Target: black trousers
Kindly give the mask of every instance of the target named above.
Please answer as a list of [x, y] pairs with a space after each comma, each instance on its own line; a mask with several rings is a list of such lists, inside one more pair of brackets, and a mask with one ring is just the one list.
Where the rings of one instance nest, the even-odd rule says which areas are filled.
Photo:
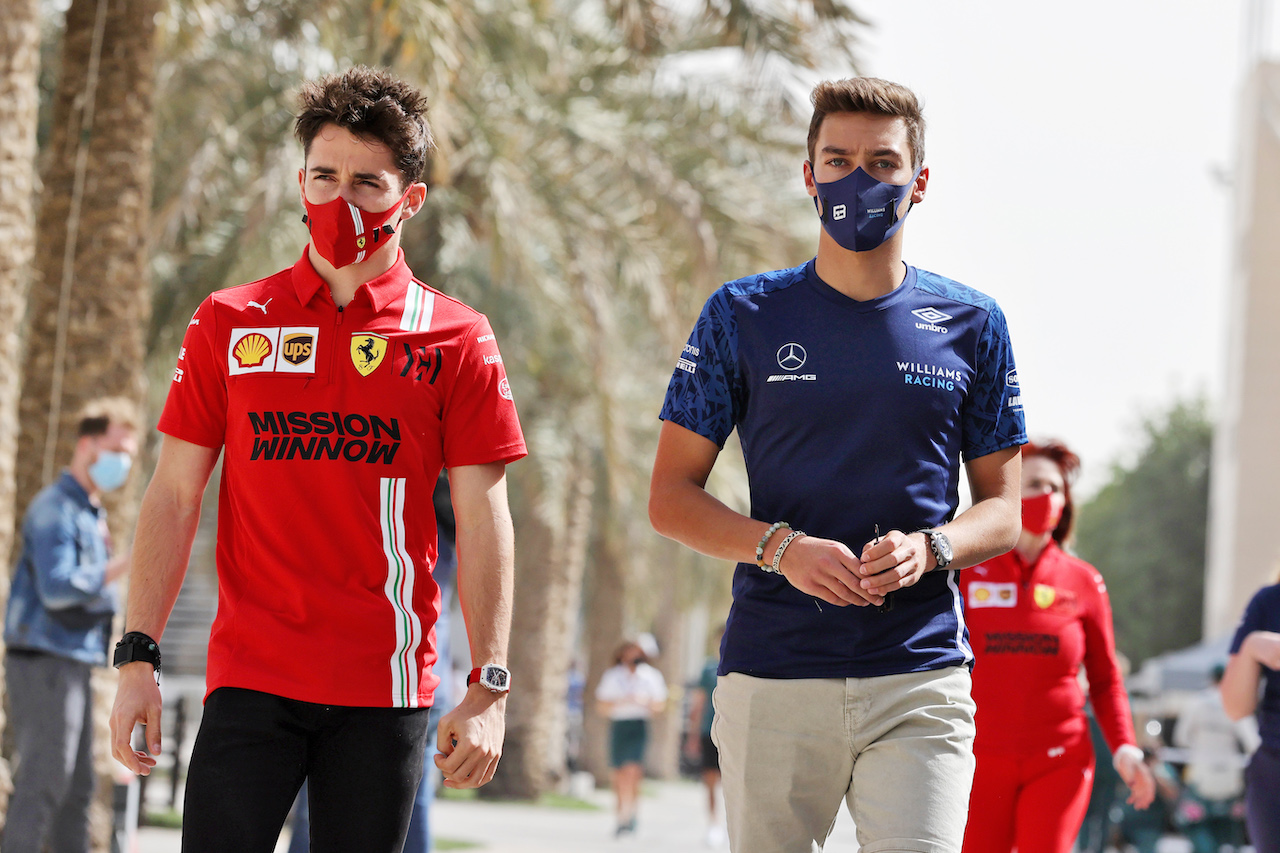
[[308, 779], [311, 810], [311, 850], [317, 853], [340, 853], [357, 850], [372, 853], [397, 853], [403, 848], [414, 796], [422, 777], [429, 709], [368, 708], [318, 705], [239, 688], [219, 688], [208, 697], [189, 767], [185, 792], [182, 850], [186, 853], [272, 853], [303, 778]]

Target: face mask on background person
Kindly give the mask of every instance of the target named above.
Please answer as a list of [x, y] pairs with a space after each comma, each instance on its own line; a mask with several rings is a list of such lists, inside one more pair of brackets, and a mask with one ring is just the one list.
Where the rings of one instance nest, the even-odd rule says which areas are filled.
[[315, 204], [302, 197], [307, 213], [303, 218], [310, 232], [312, 243], [321, 256], [337, 269], [364, 260], [395, 232], [395, 227], [388, 221], [398, 213], [408, 194], [407, 188], [400, 200], [385, 212], [369, 213], [339, 197], [322, 204]]
[[104, 450], [99, 452], [97, 460], [89, 467], [88, 472], [90, 478], [100, 491], [109, 492], [119, 488], [124, 484], [131, 468], [132, 457], [126, 452]]
[[902, 201], [909, 196], [923, 167], [920, 166], [907, 184], [899, 186], [879, 181], [871, 177], [860, 167], [839, 180], [822, 183], [813, 178], [817, 193], [814, 202], [825, 230], [843, 248], [856, 252], [869, 251], [879, 247], [900, 228], [906, 217], [905, 212], [900, 219], [896, 213]]
[[1029, 532], [1036, 535], [1042, 535], [1055, 529], [1061, 518], [1064, 507], [1063, 497], [1050, 492], [1046, 492], [1034, 497], [1022, 499], [1022, 527]]

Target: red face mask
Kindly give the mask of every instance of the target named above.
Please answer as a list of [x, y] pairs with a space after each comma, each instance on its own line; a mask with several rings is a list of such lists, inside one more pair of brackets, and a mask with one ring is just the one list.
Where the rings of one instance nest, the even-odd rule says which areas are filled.
[[386, 211], [373, 213], [362, 210], [339, 197], [323, 204], [314, 204], [303, 198], [307, 213], [303, 218], [311, 234], [312, 244], [322, 257], [338, 269], [364, 260], [395, 232], [395, 227], [388, 222], [399, 211], [407, 196], [407, 190], [400, 200]]
[[1022, 498], [1022, 528], [1035, 535], [1042, 535], [1055, 529], [1061, 518], [1064, 507], [1064, 502], [1062, 496], [1050, 492], [1046, 492], [1031, 498]]

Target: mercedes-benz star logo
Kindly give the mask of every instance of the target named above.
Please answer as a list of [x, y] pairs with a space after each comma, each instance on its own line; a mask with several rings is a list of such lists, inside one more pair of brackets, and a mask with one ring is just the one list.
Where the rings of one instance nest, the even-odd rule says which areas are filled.
[[796, 370], [803, 366], [807, 359], [807, 353], [803, 346], [794, 342], [790, 342], [781, 346], [777, 353], [778, 364], [784, 369], [791, 371]]

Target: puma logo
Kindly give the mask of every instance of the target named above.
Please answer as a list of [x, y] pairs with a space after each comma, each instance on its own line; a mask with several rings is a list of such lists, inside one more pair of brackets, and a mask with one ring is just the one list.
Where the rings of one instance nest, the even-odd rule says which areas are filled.
[[261, 304], [255, 301], [251, 300], [247, 302], [246, 308], [251, 307], [259, 308], [266, 316], [267, 312], [267, 307], [274, 298], [269, 298], [266, 303]]

